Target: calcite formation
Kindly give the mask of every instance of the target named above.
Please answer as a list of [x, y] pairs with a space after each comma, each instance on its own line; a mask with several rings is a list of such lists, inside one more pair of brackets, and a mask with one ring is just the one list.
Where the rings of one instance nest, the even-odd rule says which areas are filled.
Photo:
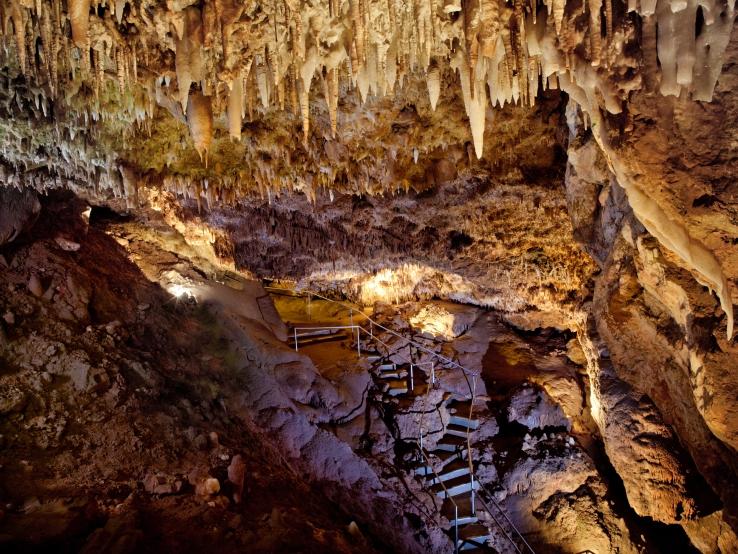
[[[290, 0], [270, 3], [232, 0], [0, 0], [0, 248], [0, 269], [23, 263], [12, 257], [40, 213], [38, 194], [66, 188], [88, 202], [147, 217], [151, 209], [183, 235], [178, 246], [218, 266], [264, 278], [290, 278], [303, 287], [369, 304], [440, 298], [496, 309], [507, 322], [530, 333], [547, 326], [569, 331], [567, 347], [582, 368], [553, 385], [545, 372], [537, 379], [562, 409], [542, 420], [533, 404], [504, 418], [533, 432], [537, 420], [594, 434], [621, 481], [633, 514], [682, 528], [702, 551], [734, 551], [737, 523], [738, 373], [734, 315], [738, 276], [738, 195], [734, 181], [738, 151], [738, 41], [734, 0]], [[525, 491], [508, 502], [532, 530], [542, 521], [575, 520], [606, 493], [590, 462], [570, 465], [555, 450], [547, 467], [520, 466], [500, 479]], [[32, 305], [54, 302], [63, 321], [85, 320], [78, 305], [98, 302], [89, 285], [49, 278], [31, 267], [22, 277]], [[624, 525], [608, 507], [595, 544], [631, 551]], [[468, 329], [427, 309], [425, 332], [456, 341]], [[81, 392], [93, 384], [90, 361], [79, 356], [70, 366], [70, 383]], [[46, 246], [85, 259], [83, 239], [59, 234]], [[290, 382], [305, 406], [326, 383]], [[570, 480], [562, 497], [537, 485], [565, 473]], [[174, 490], [174, 481], [150, 473], [148, 490]], [[13, 388], [6, 402], [13, 413], [23, 408], [26, 392]], [[573, 550], [589, 546], [563, 528], [559, 540]], [[528, 436], [525, 449], [557, 439]], [[0, 348], [9, 340], [0, 322]], [[205, 298], [189, 290], [183, 301]], [[335, 397], [319, 400], [336, 410]], [[321, 429], [320, 441], [336, 438]]]
[[[334, 138], [340, 126], [339, 99], [357, 89], [361, 99], [405, 94], [417, 80], [426, 81], [429, 105], [436, 109], [441, 83], [452, 83], [451, 71], [457, 74], [477, 158], [483, 157], [485, 122], [490, 107], [519, 103], [533, 105], [541, 89], [562, 88], [591, 116], [623, 113], [630, 94], [658, 80], [660, 93], [709, 101], [720, 73], [733, 22], [733, 0], [701, 2], [678, 0], [616, 2], [596, 0], [581, 3], [557, 0], [535, 3], [477, 0], [447, 5], [439, 0], [406, 2], [346, 1], [262, 3], [223, 1], [188, 2], [112, 1], [27, 2], [8, 0], [1, 4], [6, 59], [26, 81], [33, 84], [43, 103], [59, 101], [59, 109], [71, 109], [78, 116], [96, 119], [100, 112], [124, 114], [137, 121], [154, 117], [154, 104], [174, 111], [173, 99], [186, 111], [190, 95], [210, 97], [215, 117], [228, 112], [230, 136], [239, 139], [236, 104], [240, 99], [252, 114], [257, 95], [264, 114], [286, 111], [302, 122], [303, 142], [308, 147], [311, 136], [311, 111], [316, 104], [326, 105], [329, 119], [327, 138]], [[80, 86], [96, 91], [93, 106], [73, 102], [83, 93]], [[103, 105], [100, 96], [117, 83], [114, 105]], [[203, 138], [192, 130], [194, 147], [200, 152]], [[310, 98], [313, 91], [324, 99]]]
[[[701, 281], [717, 292], [727, 317], [727, 337], [732, 337], [733, 320], [729, 286], [719, 260], [618, 164], [613, 123], [628, 117], [631, 95], [656, 89], [661, 95], [711, 101], [733, 28], [734, 1], [718, 1], [568, 2], [561, 0], [533, 3], [471, 0], [463, 3], [372, 1], [287, 2], [268, 5], [228, 1], [184, 2], [25, 2], [14, 0], [0, 4], [7, 79], [4, 88], [9, 115], [28, 111], [27, 102], [37, 105], [25, 131], [7, 129], [4, 141], [5, 159], [12, 167], [9, 181], [39, 187], [67, 185], [83, 177], [97, 188], [128, 196], [130, 187], [121, 187], [120, 165], [127, 164], [142, 174], [157, 171], [163, 185], [220, 202], [232, 202], [249, 190], [314, 190], [322, 186], [378, 193], [396, 185], [399, 176], [375, 170], [382, 155], [372, 152], [345, 127], [353, 127], [351, 110], [362, 112], [368, 99], [408, 97], [437, 109], [441, 88], [458, 81], [476, 158], [485, 156], [484, 139], [492, 106], [532, 105], [546, 88], [560, 88], [578, 105], [629, 198], [637, 217], [662, 244], [679, 256]], [[181, 130], [174, 137], [164, 129], [174, 123], [158, 113], [157, 105], [188, 125], [190, 141], [202, 165], [176, 162], [174, 139], [182, 145]], [[424, 141], [382, 139], [392, 158], [404, 155], [417, 163], [420, 152], [450, 146], [444, 139]], [[261, 119], [271, 128], [283, 127], [283, 135], [264, 142], [242, 138], [244, 113], [253, 126]], [[151, 151], [131, 146], [153, 132], [157, 142]], [[326, 125], [310, 120], [317, 107], [328, 115]], [[29, 163], [44, 166], [49, 174], [26, 171]], [[292, 123], [302, 121], [302, 150]], [[307, 157], [304, 170], [295, 170], [295, 157]], [[369, 157], [375, 162], [361, 171], [360, 160]], [[227, 136], [236, 141], [238, 150], [222, 141]], [[354, 106], [345, 101], [359, 91]], [[254, 114], [258, 95], [261, 115]]]

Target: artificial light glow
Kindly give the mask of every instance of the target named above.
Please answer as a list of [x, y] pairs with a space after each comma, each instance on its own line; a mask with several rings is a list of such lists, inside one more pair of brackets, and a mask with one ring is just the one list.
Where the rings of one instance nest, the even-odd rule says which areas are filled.
[[173, 284], [166, 288], [170, 294], [179, 299], [186, 295], [191, 296], [191, 292], [189, 288], [184, 286], [180, 284]]

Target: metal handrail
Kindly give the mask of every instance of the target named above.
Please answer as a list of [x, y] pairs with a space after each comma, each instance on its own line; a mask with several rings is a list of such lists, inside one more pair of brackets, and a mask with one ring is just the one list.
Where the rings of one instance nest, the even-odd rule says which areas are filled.
[[[461, 369], [470, 392], [470, 405], [469, 420], [472, 420], [473, 405], [476, 397], [476, 379], [479, 375], [479, 372], [475, 372], [464, 367], [450, 359], [435, 352], [427, 348], [419, 343], [400, 334], [375, 321], [367, 314], [362, 311], [357, 309], [356, 311], [363, 316], [372, 324], [401, 339], [414, 346], [418, 349], [438, 358], [445, 363]], [[471, 430], [468, 426], [466, 431], [467, 449], [467, 456], [470, 473], [471, 494], [472, 509], [474, 509], [475, 496], [474, 483], [474, 472], [470, 434]], [[346, 304], [343, 302], [331, 299], [312, 291], [307, 291], [308, 297], [313, 295], [326, 301], [340, 305], [350, 310], [353, 318], [354, 307]], [[391, 348], [372, 333], [366, 333], [389, 349]], [[398, 355], [411, 365], [412, 372], [413, 361], [406, 358], [402, 354]], [[472, 375], [472, 383], [469, 382], [469, 375]], [[359, 330], [367, 331], [359, 326]]]
[[362, 329], [360, 325], [350, 325], [346, 326], [323, 326], [301, 327], [293, 327], [294, 337], [295, 351], [298, 351], [298, 338], [303, 337], [313, 337], [308, 333], [298, 334], [297, 330], [313, 330], [311, 331], [322, 330], [347, 329], [356, 330], [357, 336], [357, 350], [360, 356], [359, 334]]
[[408, 338], [401, 334], [377, 322], [364, 312], [341, 301], [331, 299], [313, 291], [303, 289], [302, 292], [307, 295], [311, 295], [342, 306], [347, 309], [354, 311], [362, 315], [375, 326], [415, 346], [419, 349], [441, 360], [445, 363], [461, 370], [466, 374], [470, 375], [479, 376], [480, 373], [469, 369], [440, 354], [429, 349], [420, 343]]
[[[454, 529], [455, 533], [454, 544], [454, 552], [458, 554], [459, 550], [459, 533], [458, 529], [459, 509], [458, 505], [450, 494], [444, 483], [434, 469], [432, 463], [426, 455], [424, 449], [420, 446], [419, 450], [422, 457], [435, 478], [441, 485], [444, 491], [445, 499], [450, 500], [454, 508]], [[438, 509], [439, 514], [443, 515], [440, 509]]]
[[[513, 538], [509, 534], [504, 528], [504, 527], [493, 513], [489, 508], [483, 498], [480, 495], [480, 501], [485, 508], [485, 510], [492, 518], [497, 526], [502, 532], [511, 544], [518, 554], [523, 554]], [[525, 545], [530, 548], [526, 541]]]
[[[337, 304], [351, 311], [351, 316], [353, 324], [353, 310], [364, 316], [371, 326], [375, 326], [399, 338], [432, 356], [439, 359], [445, 364], [461, 369], [470, 392], [469, 422], [472, 422], [473, 407], [476, 396], [476, 378], [480, 376], [480, 372], [470, 370], [452, 360], [393, 330], [388, 328], [374, 320], [366, 313], [343, 302], [328, 298], [316, 292], [302, 289], [302, 295], [315, 296], [329, 302]], [[453, 504], [455, 511], [455, 552], [458, 552], [458, 506], [449, 493], [443, 482], [433, 468], [422, 446], [422, 422], [423, 412], [421, 414], [420, 452], [434, 476], [442, 486], [446, 496]], [[483, 483], [477, 480], [478, 485], [484, 490], [516, 534], [532, 554], [536, 553]], [[466, 430], [467, 456], [470, 472], [471, 487], [472, 513], [476, 511], [475, 505], [474, 476], [471, 443], [471, 429], [468, 425]], [[498, 527], [519, 554], [522, 554], [515, 541], [508, 533], [489, 508], [481, 495], [479, 499]], [[357, 328], [357, 349], [360, 355], [360, 331], [365, 332], [372, 339], [382, 344], [390, 351], [391, 347], [374, 334], [373, 331], [368, 331], [359, 325], [344, 326], [344, 328]], [[401, 354], [396, 354], [412, 366], [414, 362], [408, 360]], [[473, 376], [470, 384], [468, 376]]]
[[[494, 496], [482, 482], [478, 482], [485, 493], [486, 492], [488, 497], [499, 511], [514, 531], [515, 533], [525, 545], [528, 550], [533, 554], [535, 554], [535, 552], [519, 530], [507, 515], [505, 511], [496, 500]], [[486, 503], [480, 494], [480, 499], [485, 506], [488, 513], [492, 514], [488, 507], [486, 507]]]

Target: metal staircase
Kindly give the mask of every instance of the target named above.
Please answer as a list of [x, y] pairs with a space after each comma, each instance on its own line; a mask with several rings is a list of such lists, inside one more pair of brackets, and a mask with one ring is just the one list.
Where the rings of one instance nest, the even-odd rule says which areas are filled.
[[[301, 346], [327, 340], [355, 340], [358, 355], [369, 361], [375, 386], [383, 402], [412, 405], [418, 397], [422, 399], [415, 446], [416, 450], [416, 465], [413, 470], [414, 475], [424, 488], [442, 501], [439, 511], [449, 522], [449, 533], [453, 541], [455, 552], [496, 552], [489, 542], [497, 536], [505, 543], [504, 552], [535, 553], [531, 547], [493, 496], [475, 476], [473, 436], [481, 424], [474, 413], [478, 372], [474, 372], [381, 324], [362, 312], [356, 312], [362, 316], [364, 325], [354, 324], [353, 307], [312, 292], [302, 294], [338, 304], [351, 312], [351, 326], [303, 327], [293, 329], [291, 340], [296, 351]], [[428, 392], [439, 385], [441, 374], [447, 371], [461, 371], [470, 391], [467, 397], [451, 395], [442, 401], [451, 416], [443, 426], [442, 435], [430, 452], [426, 447], [429, 433], [424, 417]], [[401, 363], [389, 361], [389, 354], [393, 351], [378, 335], [386, 333], [402, 340], [433, 361], [419, 363], [406, 359]], [[394, 348], [394, 359], [403, 358]]]

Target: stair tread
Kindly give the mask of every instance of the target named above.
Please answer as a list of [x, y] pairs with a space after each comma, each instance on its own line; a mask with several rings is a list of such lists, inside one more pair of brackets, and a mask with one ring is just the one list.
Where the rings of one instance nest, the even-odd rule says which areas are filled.
[[443, 462], [447, 461], [450, 458], [454, 458], [459, 456], [459, 452], [466, 452], [463, 448], [461, 451], [455, 451], [435, 450], [431, 451], [431, 454]]
[[382, 372], [377, 377], [384, 380], [389, 379], [404, 380], [407, 375], [401, 372], [392, 371]]
[[345, 340], [349, 337], [344, 334], [332, 334], [330, 335], [319, 335], [307, 337], [298, 337], [298, 346], [302, 345], [306, 345], [324, 342]]
[[460, 424], [456, 423], [449, 423], [446, 428], [448, 430], [457, 430], [465, 432], [468, 430], [472, 431], [476, 430], [473, 427]]
[[455, 508], [458, 507], [458, 515], [460, 518], [464, 517], [475, 516], [476, 514], [472, 512], [472, 505], [470, 491], [453, 497], [453, 501], [450, 499], [444, 499], [442, 505], [441, 512], [450, 522], [455, 516]]
[[442, 472], [438, 474], [441, 475], [457, 470], [462, 469], [468, 469], [468, 459], [458, 459], [451, 462], [443, 467]]
[[459, 446], [465, 446], [467, 443], [466, 437], [460, 437], [453, 435], [444, 435], [438, 442], [437, 444], [441, 444]]
[[439, 492], [445, 489], [450, 489], [457, 486], [465, 484], [471, 484], [471, 480], [469, 474], [456, 477], [450, 479], [443, 482], [443, 486], [440, 482], [431, 486], [431, 490], [434, 492]]
[[464, 528], [465, 536], [476, 536], [471, 533], [484, 534], [489, 534], [489, 529], [481, 523], [474, 524], [470, 524]]

